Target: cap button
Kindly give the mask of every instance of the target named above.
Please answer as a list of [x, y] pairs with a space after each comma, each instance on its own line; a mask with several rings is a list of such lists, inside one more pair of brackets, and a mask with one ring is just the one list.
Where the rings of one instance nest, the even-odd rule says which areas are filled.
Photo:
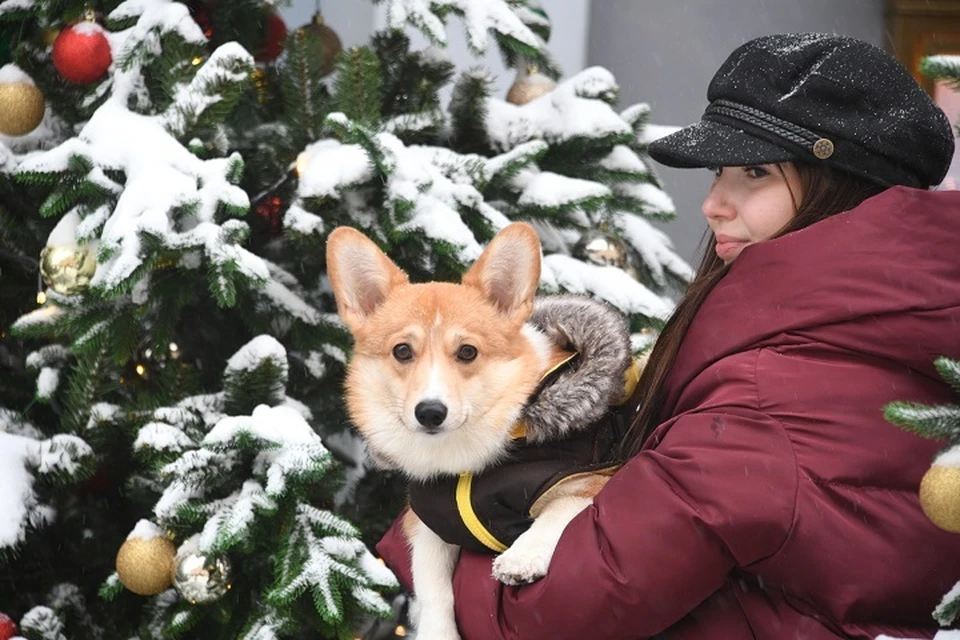
[[834, 154], [834, 145], [831, 140], [824, 138], [819, 138], [813, 145], [812, 150], [815, 157], [821, 160], [829, 158]]

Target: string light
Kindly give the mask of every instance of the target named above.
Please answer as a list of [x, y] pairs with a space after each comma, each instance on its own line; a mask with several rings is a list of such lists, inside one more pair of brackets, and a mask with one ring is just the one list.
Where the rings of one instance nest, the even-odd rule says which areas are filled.
[[135, 368], [137, 374], [141, 376], [144, 376], [146, 372], [146, 369], [143, 364], [137, 364]]
[[179, 347], [175, 342], [171, 342], [168, 347], [170, 354], [171, 359], [179, 359], [180, 355]]
[[309, 162], [309, 155], [305, 152], [301, 152], [298, 156], [296, 162], [296, 171], [297, 175], [302, 177], [306, 169]]
[[406, 636], [406, 632], [405, 628], [401, 625], [398, 625], [395, 630], [395, 636], [400, 637], [404, 637]]
[[38, 291], [36, 298], [36, 301], [38, 305], [44, 305], [47, 299], [45, 292], [41, 290], [42, 291]]
[[203, 58], [198, 56], [193, 58], [191, 62], [193, 66], [198, 66], [203, 62]]

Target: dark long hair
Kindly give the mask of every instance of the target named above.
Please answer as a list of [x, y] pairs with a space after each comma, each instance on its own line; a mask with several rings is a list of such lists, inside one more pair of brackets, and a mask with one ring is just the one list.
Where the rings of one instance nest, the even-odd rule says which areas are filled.
[[[635, 391], [624, 407], [630, 424], [622, 446], [622, 456], [626, 459], [639, 452], [645, 440], [663, 418], [664, 386], [686, 333], [704, 300], [729, 270], [715, 253], [713, 233], [707, 232], [703, 255], [695, 277], [656, 341]], [[801, 188], [800, 199], [791, 191], [796, 211], [795, 217], [773, 237], [778, 237], [808, 226], [838, 213], [852, 209], [868, 198], [883, 191], [884, 187], [853, 175], [824, 166], [798, 162], [794, 164], [799, 176]], [[784, 167], [776, 165], [785, 180]]]

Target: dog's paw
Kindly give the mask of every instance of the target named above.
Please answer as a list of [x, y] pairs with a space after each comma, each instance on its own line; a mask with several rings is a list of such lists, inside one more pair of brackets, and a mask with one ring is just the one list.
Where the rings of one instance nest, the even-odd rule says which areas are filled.
[[417, 638], [423, 640], [461, 640], [455, 622], [437, 618], [428, 618], [422, 617], [419, 624], [416, 629], [417, 633]]
[[520, 585], [534, 582], [546, 575], [552, 556], [552, 549], [547, 548], [533, 549], [519, 547], [515, 544], [495, 559], [493, 563], [493, 576], [502, 583], [510, 585]]

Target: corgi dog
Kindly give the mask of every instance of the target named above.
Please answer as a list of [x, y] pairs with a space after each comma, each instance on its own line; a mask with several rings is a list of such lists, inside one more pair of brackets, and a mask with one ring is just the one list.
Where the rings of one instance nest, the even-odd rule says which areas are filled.
[[[411, 284], [406, 274], [361, 232], [345, 226], [334, 230], [327, 241], [327, 268], [339, 315], [355, 339], [344, 391], [348, 412], [374, 461], [400, 470], [411, 481], [425, 486], [439, 478], [468, 478], [494, 467], [509, 457], [521, 412], [548, 372], [570, 359], [572, 354], [529, 323], [541, 272], [541, 248], [535, 229], [526, 223], [513, 223], [500, 230], [458, 284], [439, 282]], [[503, 552], [494, 560], [494, 577], [507, 584], [529, 583], [545, 575], [563, 529], [573, 517], [587, 507], [612, 472], [580, 473], [545, 493], [528, 512], [533, 523], [507, 548], [486, 545]], [[414, 503], [405, 516], [402, 526], [410, 544], [413, 583], [420, 610], [419, 635], [426, 640], [451, 640], [459, 638], [454, 613], [453, 573], [460, 548], [423, 522]]]

